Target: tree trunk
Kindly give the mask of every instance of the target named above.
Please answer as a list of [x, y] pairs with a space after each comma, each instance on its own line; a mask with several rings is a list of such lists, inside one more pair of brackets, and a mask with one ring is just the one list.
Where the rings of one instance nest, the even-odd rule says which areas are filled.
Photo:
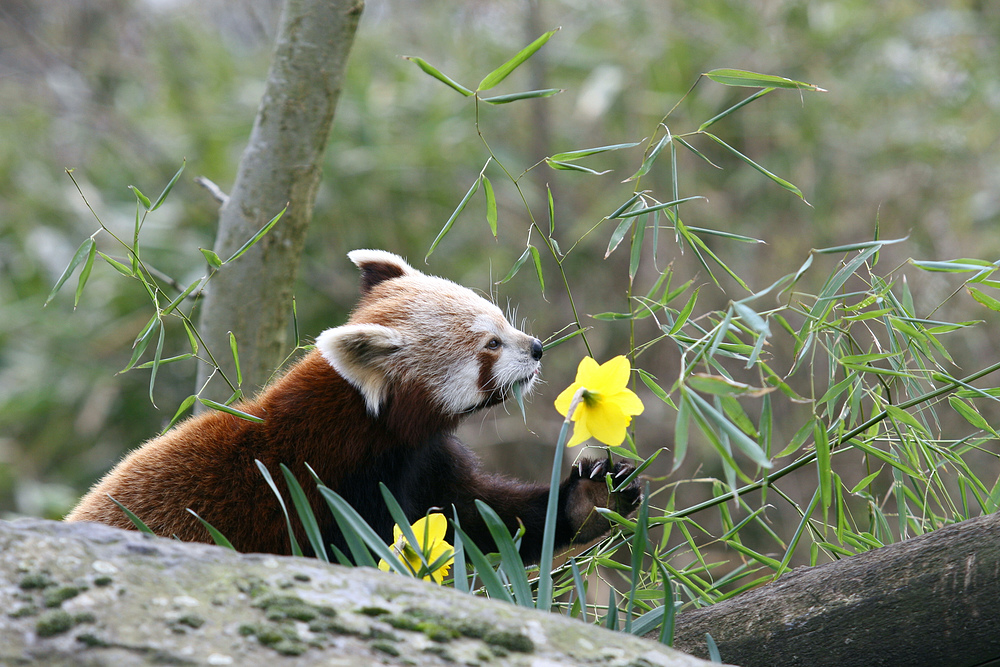
[[[214, 250], [225, 261], [287, 204], [287, 211], [274, 228], [255, 246], [234, 263], [223, 266], [210, 283], [202, 307], [198, 330], [231, 384], [236, 384], [235, 367], [229, 349], [229, 331], [236, 335], [245, 394], [252, 394], [265, 383], [285, 352], [293, 289], [321, 174], [321, 166], [350, 49], [363, 8], [363, 0], [286, 0], [281, 16], [273, 60], [253, 128], [230, 197], [220, 210], [219, 228]], [[233, 388], [216, 376], [202, 396], [224, 402], [233, 392]], [[202, 387], [215, 369], [206, 365], [199, 368], [198, 388]]]
[[1000, 515], [995, 514], [955, 524], [912, 539], [821, 566], [799, 568], [772, 583], [719, 604], [678, 615], [674, 647], [705, 657], [705, 632], [712, 635], [724, 661], [744, 667], [790, 665], [822, 666], [939, 665], [958, 667], [1000, 663], [1000, 629]]

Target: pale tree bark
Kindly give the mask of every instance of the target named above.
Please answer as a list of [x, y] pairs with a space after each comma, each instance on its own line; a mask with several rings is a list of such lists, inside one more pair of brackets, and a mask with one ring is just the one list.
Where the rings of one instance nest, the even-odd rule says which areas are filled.
[[717, 642], [722, 660], [742, 667], [795, 665], [851, 667], [946, 665], [956, 667], [1000, 664], [1000, 513], [955, 524], [915, 538], [821, 566], [798, 568], [773, 583], [713, 606], [679, 614], [673, 647], [705, 657], [706, 632]]
[[[281, 16], [272, 63], [249, 141], [240, 162], [237, 177], [227, 202], [220, 209], [219, 228], [214, 250], [225, 261], [287, 204], [285, 215], [258, 244], [236, 261], [222, 267], [208, 286], [199, 321], [199, 331], [226, 376], [235, 384], [236, 376], [229, 344], [229, 331], [237, 337], [244, 393], [251, 395], [266, 381], [285, 353], [293, 289], [320, 179], [322, 163], [350, 49], [363, 8], [363, 0], [286, 0]], [[234, 392], [218, 375], [201, 396], [223, 402]], [[214, 369], [206, 365], [199, 369], [198, 389], [204, 384]]]

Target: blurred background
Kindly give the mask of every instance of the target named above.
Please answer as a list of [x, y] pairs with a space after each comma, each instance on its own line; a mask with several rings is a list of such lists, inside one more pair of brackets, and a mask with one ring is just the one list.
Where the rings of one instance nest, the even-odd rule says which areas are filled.
[[[797, 269], [813, 248], [872, 239], [878, 218], [882, 238], [910, 237], [884, 252], [879, 268], [888, 271], [907, 259], [997, 258], [1000, 240], [1000, 4], [983, 0], [711, 0], [707, 1], [503, 0], [442, 3], [419, 0], [368, 0], [349, 64], [296, 295], [300, 330], [306, 339], [343, 322], [357, 297], [357, 274], [344, 254], [357, 247], [384, 248], [409, 257], [414, 266], [496, 295], [533, 334], [545, 339], [573, 320], [551, 258], [542, 256], [547, 278], [544, 300], [529, 264], [510, 283], [494, 286], [524, 250], [529, 226], [524, 205], [498, 169], [488, 169], [499, 203], [499, 236], [492, 240], [480, 191], [425, 267], [422, 256], [487, 160], [470, 102], [398, 56], [418, 55], [469, 87], [541, 33], [559, 25], [563, 29], [495, 92], [551, 87], [566, 89], [555, 97], [481, 109], [480, 128], [497, 155], [515, 175], [555, 152], [648, 139], [671, 108], [670, 131], [689, 131], [750, 93], [704, 81], [685, 97], [700, 73], [719, 67], [740, 68], [815, 83], [829, 93], [774, 92], [714, 126], [714, 133], [801, 189], [812, 208], [708, 142], [697, 144], [722, 170], [679, 152], [680, 194], [709, 198], [686, 209], [687, 224], [753, 236], [767, 245], [711, 241], [711, 247], [755, 290]], [[87, 198], [108, 226], [128, 234], [136, 211], [130, 183], [154, 197], [186, 158], [187, 168], [164, 207], [149, 217], [142, 235], [148, 262], [185, 284], [204, 272], [200, 248], [213, 246], [217, 204], [192, 178], [200, 175], [229, 190], [263, 89], [280, 2], [219, 0], [4, 0], [0, 5], [0, 516], [59, 516], [126, 451], [159, 432], [194, 386], [195, 366], [175, 363], [161, 368], [153, 407], [148, 398], [148, 370], [115, 375], [129, 361], [131, 341], [152, 314], [142, 288], [98, 262], [78, 308], [73, 309], [73, 278], [47, 308], [41, 305], [78, 245], [98, 227], [64, 170], [71, 167]], [[528, 407], [528, 430], [516, 408], [475, 417], [461, 433], [497, 469], [546, 480], [559, 422], [550, 402], [570, 382], [584, 349], [579, 339], [546, 353], [545, 382]], [[557, 235], [564, 250], [629, 197], [632, 185], [620, 183], [642, 163], [642, 147], [587, 158], [586, 166], [614, 171], [602, 177], [537, 167], [520, 181], [536, 218], [544, 221], [546, 184], [554, 194]], [[628, 351], [628, 324], [592, 322], [587, 315], [626, 308], [628, 250], [603, 258], [614, 225], [604, 222], [579, 245], [565, 267], [584, 323], [600, 324], [588, 335], [599, 361]], [[962, 279], [903, 268], [921, 315], [946, 302], [935, 318], [987, 320], [951, 348], [958, 366], [971, 371], [1000, 358], [997, 316], [956, 291]], [[719, 308], [746, 294], [732, 282], [716, 287], [667, 232], [660, 234], [655, 268], [647, 249], [634, 291], [644, 293], [671, 261], [679, 279], [704, 284], [698, 309]], [[646, 391], [647, 413], [635, 421], [639, 452], [670, 446], [674, 412]], [[662, 345], [642, 357], [642, 365], [668, 387], [678, 374], [677, 348]], [[715, 454], [705, 448], [666, 481], [719, 473]], [[642, 183], [664, 202], [671, 198], [669, 161], [662, 158]], [[813, 471], [788, 492], [807, 499], [816, 483]], [[817, 259], [819, 281], [836, 268], [836, 258]], [[187, 345], [179, 331], [171, 355]]]

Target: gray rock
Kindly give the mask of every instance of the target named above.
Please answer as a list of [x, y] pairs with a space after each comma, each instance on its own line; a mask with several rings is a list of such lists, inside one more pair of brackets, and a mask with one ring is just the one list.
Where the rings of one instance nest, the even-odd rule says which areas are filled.
[[121, 667], [131, 665], [282, 665], [521, 665], [535, 667], [602, 665], [625, 667], [692, 667], [709, 664], [646, 639], [609, 631], [556, 614], [547, 614], [466, 595], [453, 590], [367, 568], [344, 568], [309, 559], [235, 553], [222, 548], [154, 537], [94, 524], [20, 520], [0, 523], [0, 665], [84, 665]]

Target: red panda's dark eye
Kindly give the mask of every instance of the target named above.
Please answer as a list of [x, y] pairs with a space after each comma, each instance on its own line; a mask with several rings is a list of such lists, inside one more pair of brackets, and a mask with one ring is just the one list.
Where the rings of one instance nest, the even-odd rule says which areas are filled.
[[501, 345], [501, 341], [497, 338], [493, 338], [487, 343], [486, 348], [490, 350], [494, 350], [498, 349]]

